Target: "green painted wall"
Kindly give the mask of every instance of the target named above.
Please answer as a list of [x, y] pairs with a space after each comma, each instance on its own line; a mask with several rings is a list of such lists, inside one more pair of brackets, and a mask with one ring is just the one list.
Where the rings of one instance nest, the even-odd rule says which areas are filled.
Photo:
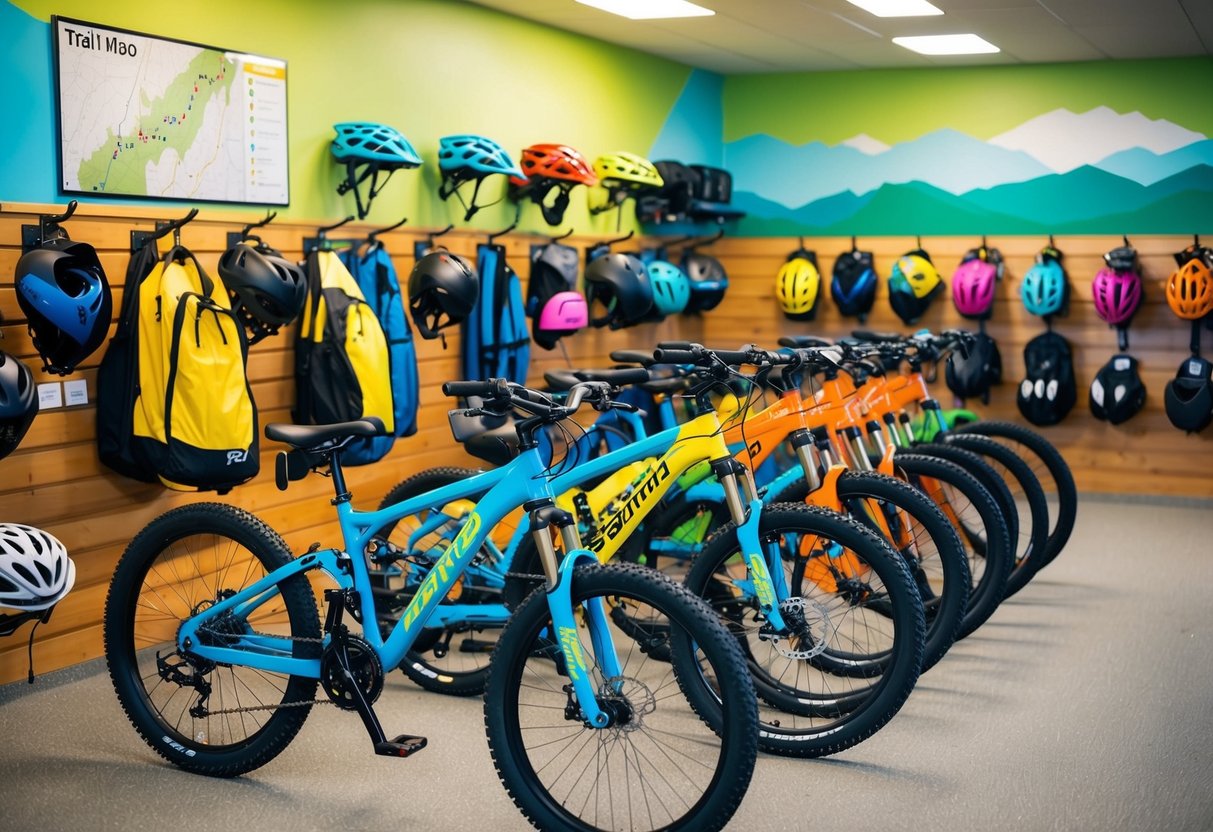
[[[397, 127], [427, 161], [422, 170], [398, 172], [376, 202], [369, 221], [387, 223], [407, 214], [414, 226], [462, 224], [462, 210], [437, 200], [437, 145], [441, 135], [476, 132], [497, 140], [513, 155], [532, 142], [557, 141], [570, 144], [590, 158], [616, 149], [645, 153], [656, 138], [691, 72], [686, 66], [453, 0], [361, 0], [339, 3], [322, 0], [209, 0], [202, 4], [134, 0], [102, 5], [92, 0], [15, 0], [12, 4], [31, 15], [22, 42], [41, 50], [49, 68], [51, 13], [288, 60], [291, 193], [290, 216], [313, 218], [338, 217], [353, 211], [353, 196], [337, 197], [338, 167], [328, 155], [333, 123], [351, 120], [377, 121]], [[0, 198], [17, 201], [65, 201], [55, 190], [55, 170], [22, 173], [29, 160], [6, 155], [0, 163], [0, 182], [8, 183]], [[590, 219], [585, 210], [586, 188], [577, 188], [566, 220], [580, 232], [614, 230], [613, 213]], [[28, 124], [30, 147], [52, 149], [44, 160], [56, 161], [53, 110], [48, 121]], [[479, 213], [471, 224], [484, 228], [501, 227], [513, 214], [504, 203]], [[31, 77], [30, 97], [53, 96], [49, 72]], [[526, 207], [522, 226], [546, 229], [536, 208]], [[17, 92], [0, 90], [3, 112], [14, 112]], [[504, 176], [484, 188], [490, 197], [504, 192]], [[11, 79], [10, 59], [0, 56], [0, 72]], [[17, 193], [8, 190], [16, 180], [24, 184]]]
[[1207, 106], [1213, 86], [1213, 58], [1183, 58], [1179, 59], [1003, 66], [881, 70], [729, 76], [724, 83], [724, 142], [762, 133], [797, 145], [816, 140], [831, 144], [864, 132], [888, 145], [911, 140], [935, 129], [953, 128], [983, 141], [1045, 112], [1064, 107], [1080, 113], [1103, 105], [1119, 112], [1139, 111], [1150, 119], [1164, 119], [1213, 135], [1213, 107]]

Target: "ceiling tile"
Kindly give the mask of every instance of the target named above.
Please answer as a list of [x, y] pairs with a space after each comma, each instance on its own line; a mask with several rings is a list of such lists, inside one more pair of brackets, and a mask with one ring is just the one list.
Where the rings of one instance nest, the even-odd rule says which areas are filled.
[[1115, 25], [1099, 25], [1087, 27], [1075, 27], [1075, 31], [1111, 58], [1124, 59], [1169, 56], [1173, 57], [1205, 54], [1205, 50], [1194, 30], [1189, 27], [1182, 29], [1169, 29]]

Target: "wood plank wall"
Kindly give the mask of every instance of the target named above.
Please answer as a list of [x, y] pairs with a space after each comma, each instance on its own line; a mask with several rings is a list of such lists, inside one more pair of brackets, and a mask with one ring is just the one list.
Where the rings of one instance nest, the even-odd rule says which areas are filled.
[[[1165, 281], [1176, 266], [1171, 255], [1192, 243], [1192, 236], [1130, 236], [1130, 243], [1138, 250], [1145, 280], [1145, 304], [1135, 317], [1129, 335], [1129, 353], [1137, 357], [1148, 393], [1145, 409], [1119, 427], [1094, 419], [1088, 407], [1088, 388], [1096, 372], [1117, 350], [1116, 332], [1096, 316], [1090, 286], [1107, 250], [1121, 244], [1120, 236], [1057, 236], [1072, 285], [1070, 315], [1056, 320], [1054, 328], [1072, 344], [1079, 402], [1061, 424], [1037, 429], [1058, 446], [1073, 468], [1079, 489], [1086, 491], [1213, 497], [1213, 427], [1195, 435], [1184, 435], [1167, 421], [1163, 401], [1164, 387], [1188, 352], [1190, 325], [1172, 314], [1165, 302]], [[858, 326], [854, 318], [843, 318], [826, 297], [813, 323], [787, 321], [778, 310], [774, 293], [776, 270], [799, 244], [798, 238], [726, 238], [706, 250], [723, 261], [730, 277], [729, 297], [721, 307], [705, 316], [704, 336], [711, 345], [730, 345], [749, 340], [768, 344], [785, 332], [837, 337]], [[1034, 237], [989, 237], [988, 244], [1001, 250], [1006, 262], [1005, 276], [997, 287], [994, 314], [986, 329], [998, 343], [1003, 361], [1004, 383], [994, 389], [988, 407], [977, 400], [968, 404], [988, 418], [1008, 419], [1027, 424], [1016, 406], [1016, 386], [1024, 374], [1023, 345], [1045, 329], [1042, 320], [1028, 314], [1019, 299], [1020, 281], [1046, 240]], [[910, 331], [888, 306], [886, 281], [895, 259], [918, 245], [914, 237], [861, 237], [859, 247], [873, 251], [881, 285], [868, 328], [889, 331]], [[921, 242], [947, 281], [967, 250], [982, 242], [973, 237], [929, 237]], [[937, 299], [919, 324], [935, 331], [952, 327], [976, 327], [957, 314], [949, 293]], [[827, 280], [837, 255], [850, 249], [851, 238], [805, 238], [805, 247], [815, 251]], [[954, 401], [941, 372], [935, 390], [947, 407]], [[1213, 351], [1213, 332], [1203, 332], [1205, 355]]]
[[[125, 478], [100, 465], [95, 447], [95, 385], [101, 349], [67, 378], [87, 380], [90, 404], [41, 412], [18, 450], [0, 462], [0, 521], [22, 522], [46, 529], [65, 543], [77, 566], [76, 587], [38, 630], [34, 648], [35, 671], [45, 672], [102, 655], [101, 618], [108, 581], [129, 539], [155, 517], [176, 506], [198, 501], [219, 500], [253, 511], [282, 534], [293, 550], [312, 544], [339, 545], [340, 533], [328, 503], [332, 491], [328, 480], [310, 476], [282, 494], [273, 483], [273, 458], [281, 446], [263, 440], [261, 472], [255, 479], [224, 496], [180, 494]], [[459, 330], [451, 329], [445, 351], [439, 341], [416, 340], [422, 391], [417, 434], [399, 441], [388, 457], [373, 465], [348, 469], [348, 482], [358, 504], [373, 506], [392, 485], [419, 471], [441, 465], [478, 466], [450, 437], [446, 416], [450, 401], [439, 392], [442, 381], [459, 378]], [[65, 226], [72, 238], [95, 245], [114, 291], [114, 313], [120, 308], [131, 230], [153, 230], [156, 219], [170, 219], [186, 213], [180, 206], [140, 208], [82, 206]], [[37, 223], [38, 213], [59, 213], [64, 207], [4, 204], [0, 213], [0, 349], [24, 359], [40, 382], [61, 380], [43, 373], [14, 293], [14, 271], [21, 252], [21, 224]], [[262, 423], [289, 421], [293, 394], [293, 328], [252, 347], [248, 372]], [[565, 340], [570, 361], [577, 366], [604, 366], [610, 350], [698, 335], [698, 324], [669, 321], [620, 332], [590, 330]], [[207, 211], [182, 231], [182, 240], [215, 278], [218, 257], [226, 247], [226, 235], [260, 216]], [[276, 222], [257, 232], [289, 258], [301, 258], [302, 238], [314, 236], [316, 223]], [[28, 624], [14, 637], [0, 641], [0, 684], [25, 677]], [[425, 234], [405, 228], [382, 235], [404, 286], [413, 263], [413, 243]], [[502, 237], [510, 261], [525, 282], [530, 245], [542, 239], [524, 234]], [[543, 370], [568, 365], [560, 349], [549, 352], [534, 346], [530, 381], [541, 385]], [[455, 231], [441, 239], [452, 251], [471, 257], [485, 234]], [[370, 230], [366, 224], [352, 224], [331, 235], [357, 237]], [[564, 242], [581, 249], [599, 238], [573, 237]]]
[[[112, 568], [132, 535], [158, 515], [184, 503], [218, 499], [256, 512], [298, 550], [317, 540], [328, 546], [340, 540], [328, 507], [329, 481], [313, 476], [280, 493], [273, 484], [273, 443], [263, 442], [261, 475], [225, 496], [181, 494], [123, 478], [100, 465], [95, 448], [95, 384], [100, 350], [71, 376], [88, 382], [90, 405], [41, 412], [19, 450], [0, 463], [0, 518], [43, 527], [63, 540], [78, 566], [76, 587], [39, 631], [34, 650], [35, 670], [45, 672], [101, 655], [101, 613]], [[1130, 350], [1142, 360], [1150, 397], [1146, 412], [1117, 429], [1094, 420], [1086, 409], [1084, 388], [1079, 406], [1062, 425], [1044, 430], [1069, 457], [1084, 490], [1213, 496], [1213, 431], [1189, 438], [1171, 428], [1162, 411], [1162, 387], [1187, 351], [1187, 329], [1165, 309], [1161, 282], [1170, 271], [1170, 253], [1188, 244], [1184, 237], [1133, 238], [1143, 256], [1149, 301], [1135, 322]], [[815, 323], [803, 324], [783, 320], [774, 303], [774, 275], [796, 239], [724, 239], [708, 250], [723, 260], [732, 280], [726, 303], [702, 318], [682, 318], [620, 332], [586, 331], [566, 340], [569, 363], [582, 366], [604, 364], [611, 349], [648, 346], [662, 339], [690, 339], [720, 346], [772, 342], [781, 333], [841, 334], [851, 328], [826, 301]], [[395, 483], [420, 470], [439, 465], [477, 465], [450, 438], [439, 384], [458, 375], [459, 338], [451, 331], [445, 352], [440, 342], [417, 341], [422, 387], [418, 434], [401, 441], [383, 462], [348, 471], [351, 488], [360, 504], [372, 504]], [[1088, 289], [1102, 253], [1119, 241], [1108, 237], [1058, 238], [1074, 281], [1073, 312], [1059, 327], [1074, 344], [1080, 387], [1115, 350], [1115, 334], [1095, 318]], [[184, 214], [180, 208], [83, 206], [66, 226], [73, 238], [97, 247], [120, 306], [131, 230], [152, 230], [155, 221]], [[15, 297], [12, 278], [20, 252], [20, 226], [63, 207], [5, 204], [0, 211], [0, 348], [26, 361], [40, 382], [60, 379], [43, 375]], [[999, 287], [997, 307], [990, 331], [1001, 345], [1007, 378], [1017, 380], [1022, 372], [1021, 346], [1042, 327], [1017, 304], [1018, 281], [1043, 241], [1029, 238], [990, 239], [1008, 258], [1008, 277]], [[251, 348], [249, 371], [262, 423], [287, 420], [294, 393], [291, 330]], [[229, 232], [258, 216], [207, 211], [183, 231], [182, 240], [212, 272]], [[289, 257], [301, 257], [302, 238], [313, 235], [315, 223], [277, 222], [262, 230], [262, 237]], [[25, 677], [27, 627], [0, 644], [0, 684]], [[404, 282], [411, 267], [413, 242], [429, 230], [405, 228], [382, 236]], [[947, 275], [975, 240], [964, 238], [932, 238], [922, 241]], [[915, 245], [912, 238], [873, 238], [860, 243], [876, 251], [878, 271], [886, 277], [894, 258]], [[501, 240], [525, 281], [529, 246], [541, 238], [511, 234]], [[1018, 419], [1012, 384], [1005, 384], [985, 411], [992, 417]], [[850, 242], [841, 238], [813, 238], [805, 243], [819, 253], [825, 271]], [[544, 369], [567, 365], [563, 353], [533, 350], [531, 381], [540, 383]], [[935, 329], [962, 323], [949, 303], [937, 303], [922, 323]], [[443, 240], [453, 250], [471, 257], [483, 233], [456, 231]], [[903, 329], [888, 308], [883, 289], [870, 325], [882, 329]], [[599, 238], [575, 237], [566, 242], [581, 248]], [[367, 232], [368, 226], [353, 224], [349, 237]]]

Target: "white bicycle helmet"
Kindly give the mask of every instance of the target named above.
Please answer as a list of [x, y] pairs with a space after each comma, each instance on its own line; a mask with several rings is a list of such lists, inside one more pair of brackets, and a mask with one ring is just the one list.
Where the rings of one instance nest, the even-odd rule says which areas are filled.
[[0, 607], [9, 607], [27, 611], [45, 610], [53, 606], [72, 589], [75, 578], [75, 566], [62, 543], [49, 533], [29, 526], [12, 523], [0, 523]]

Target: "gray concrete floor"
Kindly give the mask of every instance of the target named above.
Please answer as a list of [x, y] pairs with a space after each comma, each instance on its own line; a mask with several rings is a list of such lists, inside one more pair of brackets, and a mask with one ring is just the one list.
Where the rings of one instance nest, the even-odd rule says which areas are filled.
[[[749, 792], [731, 827], [740, 830], [1076, 830], [1213, 830], [1213, 604], [1213, 506], [1195, 503], [1177, 507], [1138, 501], [1087, 499], [1082, 503], [1073, 540], [1061, 557], [924, 677], [897, 718], [873, 739], [835, 758], [812, 761], [761, 757]], [[526, 828], [496, 779], [484, 740], [480, 702], [429, 695], [394, 674], [377, 708], [388, 732], [421, 733], [431, 738], [428, 749], [407, 761], [374, 757], [356, 716], [318, 707], [292, 746], [265, 768], [237, 780], [214, 780], [177, 771], [152, 754], [125, 721], [101, 663], [96, 662], [0, 689], [0, 830], [191, 830], [195, 829], [312, 830], [505, 830]]]

